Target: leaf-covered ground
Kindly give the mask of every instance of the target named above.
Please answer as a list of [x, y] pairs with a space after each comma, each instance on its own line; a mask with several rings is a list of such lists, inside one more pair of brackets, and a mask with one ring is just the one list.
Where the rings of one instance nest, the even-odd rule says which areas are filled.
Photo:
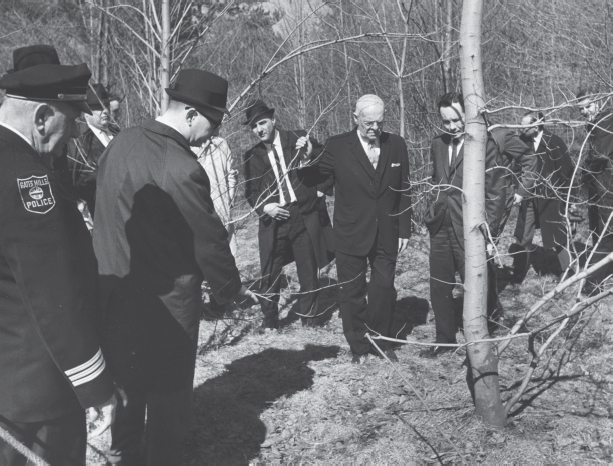
[[[418, 358], [420, 347], [407, 344], [397, 350], [400, 362], [396, 367], [427, 403], [431, 416], [409, 385], [402, 380], [387, 362], [372, 355], [363, 365], [352, 365], [341, 327], [334, 286], [323, 290], [322, 310], [329, 307], [329, 321], [322, 329], [303, 328], [291, 308], [297, 303], [291, 292], [297, 290], [295, 269], [288, 266], [282, 299], [283, 328], [278, 331], [261, 331], [259, 306], [229, 312], [224, 320], [202, 322], [194, 392], [194, 423], [185, 451], [186, 464], [311, 463], [448, 463], [452, 462], [523, 463], [613, 462], [613, 370], [613, 317], [610, 299], [574, 321], [541, 363], [526, 394], [515, 407], [510, 425], [502, 431], [489, 430], [473, 416], [473, 406], [465, 381], [465, 349], [431, 360]], [[395, 329], [399, 334], [417, 342], [432, 342], [434, 335], [433, 314], [429, 311], [428, 236], [415, 234], [408, 252], [399, 260], [397, 274], [398, 303]], [[555, 275], [537, 275], [532, 268], [521, 286], [500, 282], [500, 298], [505, 311], [503, 325], [510, 326], [555, 283]], [[518, 339], [502, 355], [500, 370], [503, 400], [509, 399], [518, 387], [530, 361], [526, 339]], [[248, 283], [258, 278], [256, 224], [249, 222], [239, 233], [239, 267]], [[558, 315], [575, 299], [570, 291], [552, 303], [533, 325]], [[92, 441], [89, 456], [92, 465], [101, 462], [108, 438]], [[323, 274], [323, 284], [335, 284], [335, 270], [333, 266]], [[504, 238], [500, 251], [505, 252], [512, 239]], [[511, 260], [505, 256], [503, 263], [510, 266]], [[454, 447], [439, 433], [444, 432]]]

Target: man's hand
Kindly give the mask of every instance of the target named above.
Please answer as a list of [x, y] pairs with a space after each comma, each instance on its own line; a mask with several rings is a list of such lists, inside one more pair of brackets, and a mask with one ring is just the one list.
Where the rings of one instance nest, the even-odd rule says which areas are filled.
[[106, 431], [114, 423], [117, 401], [115, 394], [111, 398], [104, 403], [95, 407], [88, 408], [87, 416], [90, 423], [92, 423], [102, 416], [102, 422], [97, 426], [95, 430], [89, 434], [93, 437], [97, 437]]
[[256, 302], [257, 302], [257, 298], [253, 292], [243, 285], [242, 285], [240, 290], [238, 291], [237, 296], [240, 296], [245, 298], [249, 298]]
[[313, 147], [311, 142], [308, 136], [302, 136], [297, 140], [296, 144], [296, 148], [298, 152], [299, 156], [299, 162], [304, 164], [310, 162]]
[[520, 205], [523, 200], [523, 197], [520, 195], [516, 193], [515, 192], [514, 197], [513, 205], [516, 206]]
[[493, 257], [495, 252], [494, 246], [490, 243], [487, 243], [486, 248], [486, 252], [488, 257]]
[[325, 194], [323, 192], [319, 191], [317, 191], [317, 197], [320, 198], [324, 196]]
[[290, 215], [289, 211], [281, 207], [279, 203], [271, 203], [264, 205], [263, 210], [265, 214], [276, 220], [284, 220], [289, 219]]
[[399, 238], [398, 247], [398, 255], [402, 254], [407, 247], [409, 242], [409, 239], [407, 238]]

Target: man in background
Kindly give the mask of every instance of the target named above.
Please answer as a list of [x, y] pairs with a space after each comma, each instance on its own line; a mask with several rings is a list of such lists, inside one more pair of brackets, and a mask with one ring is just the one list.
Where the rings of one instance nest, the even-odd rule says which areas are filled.
[[295, 261], [300, 285], [299, 308], [303, 326], [316, 326], [322, 324], [319, 318], [319, 269], [330, 263], [332, 246], [326, 240], [325, 230], [331, 228], [327, 211], [322, 212], [318, 191], [327, 191], [327, 187], [307, 186], [299, 179], [296, 168], [300, 162], [296, 151], [307, 150], [308, 154], [321, 152], [321, 145], [303, 130], [287, 131], [278, 128], [273, 109], [268, 107], [263, 101], [257, 100], [247, 108], [245, 124], [260, 141], [244, 154], [245, 184], [245, 195], [249, 204], [259, 216], [259, 230], [258, 234], [261, 270], [261, 291], [267, 298], [260, 301], [264, 317], [261, 327], [274, 329], [279, 327], [279, 311], [278, 306], [283, 266]]
[[561, 270], [566, 270], [570, 264], [570, 255], [567, 249], [567, 231], [563, 211], [574, 167], [566, 145], [560, 137], [546, 130], [544, 115], [540, 112], [527, 112], [521, 120], [523, 127], [521, 137], [534, 153], [537, 160], [536, 175], [537, 181], [534, 196], [522, 201], [515, 231], [516, 243], [510, 247], [509, 251], [513, 256], [513, 278], [516, 283], [522, 283], [530, 265], [530, 252], [534, 250], [533, 240], [536, 228], [540, 228], [544, 249], [556, 249]]
[[[460, 274], [460, 280], [464, 283], [465, 259], [462, 201], [465, 117], [463, 95], [452, 91], [442, 96], [438, 103], [438, 108], [443, 126], [444, 132], [432, 140], [431, 157], [433, 166], [431, 203], [424, 220], [430, 234], [430, 290], [432, 309], [435, 316], [436, 332], [435, 343], [456, 343], [456, 324], [453, 303], [453, 290], [456, 285], [456, 273]], [[503, 160], [496, 143], [490, 135], [486, 145], [485, 209], [489, 230], [494, 238], [499, 234], [507, 197], [507, 189], [506, 170], [503, 166]], [[498, 306], [498, 299], [496, 287], [496, 267], [491, 259], [488, 263], [488, 288], [487, 307], [488, 317], [492, 316]], [[435, 346], [421, 352], [420, 357], [435, 358], [446, 351], [454, 351], [453, 347]]]

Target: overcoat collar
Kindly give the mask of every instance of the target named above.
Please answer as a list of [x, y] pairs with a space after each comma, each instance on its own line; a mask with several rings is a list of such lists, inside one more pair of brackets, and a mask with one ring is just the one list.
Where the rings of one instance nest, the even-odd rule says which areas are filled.
[[154, 119], [149, 119], [142, 123], [142, 127], [146, 130], [174, 140], [180, 145], [185, 148], [188, 152], [196, 158], [197, 156], [192, 152], [189, 144], [187, 140], [177, 131], [169, 126]]

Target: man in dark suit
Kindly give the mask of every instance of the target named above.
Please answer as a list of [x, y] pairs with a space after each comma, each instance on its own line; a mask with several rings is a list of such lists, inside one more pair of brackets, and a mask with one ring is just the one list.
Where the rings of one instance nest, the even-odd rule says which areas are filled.
[[116, 136], [118, 132], [115, 126], [110, 124], [109, 111], [110, 98], [103, 84], [97, 83], [90, 86], [87, 91], [87, 103], [92, 111], [91, 115], [85, 115], [85, 123], [81, 136], [70, 144], [70, 161], [73, 183], [80, 198], [86, 202], [89, 212], [93, 218], [95, 211], [95, 198], [98, 163], [100, 157], [112, 139]]
[[563, 216], [564, 200], [567, 196], [574, 167], [568, 150], [561, 138], [554, 134], [544, 130], [544, 115], [540, 112], [529, 112], [520, 120], [523, 126], [521, 138], [534, 151], [537, 160], [536, 175], [537, 182], [534, 197], [522, 201], [515, 231], [516, 242], [508, 251], [513, 254], [514, 282], [522, 283], [529, 268], [529, 256], [534, 247], [532, 243], [536, 229], [540, 227], [544, 249], [556, 249], [562, 272], [570, 265], [570, 256], [567, 249], [566, 224]]
[[[432, 182], [434, 186], [431, 195], [433, 200], [424, 220], [431, 236], [430, 265], [430, 287], [431, 301], [436, 323], [436, 343], [456, 343], [456, 328], [453, 305], [453, 291], [456, 281], [456, 271], [464, 283], [464, 241], [462, 199], [463, 177], [463, 151], [465, 118], [463, 98], [462, 94], [453, 92], [444, 95], [439, 101], [438, 108], [443, 123], [444, 133], [433, 139], [431, 149], [433, 169]], [[508, 183], [505, 178], [506, 170], [502, 167], [503, 161], [496, 143], [490, 136], [487, 141], [486, 152], [486, 176], [485, 180], [486, 198], [485, 208], [489, 230], [495, 239], [499, 231], [507, 197], [506, 191]], [[488, 316], [496, 310], [497, 302], [495, 267], [491, 259], [488, 263]], [[436, 346], [420, 352], [421, 357], [435, 358], [441, 353], [454, 348]]]
[[260, 300], [264, 317], [262, 328], [278, 328], [278, 305], [280, 286], [280, 276], [284, 265], [295, 261], [300, 285], [300, 313], [303, 325], [308, 326], [318, 325], [318, 270], [330, 262], [332, 246], [326, 239], [326, 230], [332, 229], [327, 211], [321, 209], [322, 198], [318, 197], [318, 192], [326, 192], [328, 185], [307, 187], [299, 180], [296, 169], [299, 163], [296, 149], [307, 148], [318, 155], [321, 151], [321, 145], [304, 131], [285, 131], [277, 128], [273, 109], [268, 107], [263, 101], [259, 100], [247, 107], [245, 123], [261, 141], [245, 153], [244, 160], [246, 185], [245, 195], [250, 205], [259, 216], [259, 241], [261, 272], [261, 291], [268, 299]]
[[[383, 131], [385, 104], [377, 95], [364, 95], [357, 101], [354, 116], [356, 127], [352, 131], [330, 138], [316, 164], [300, 171], [305, 178], [314, 172], [319, 180], [334, 178], [335, 203], [333, 225], [340, 299], [340, 308], [344, 333], [353, 354], [352, 362], [360, 364], [372, 348], [365, 335], [369, 330], [389, 338], [396, 298], [394, 282], [397, 257], [406, 249], [411, 233], [411, 206], [408, 153], [406, 143], [401, 137]], [[382, 340], [379, 344], [393, 361], [398, 359], [389, 344]], [[368, 264], [371, 268], [371, 279], [367, 286], [366, 275]]]

